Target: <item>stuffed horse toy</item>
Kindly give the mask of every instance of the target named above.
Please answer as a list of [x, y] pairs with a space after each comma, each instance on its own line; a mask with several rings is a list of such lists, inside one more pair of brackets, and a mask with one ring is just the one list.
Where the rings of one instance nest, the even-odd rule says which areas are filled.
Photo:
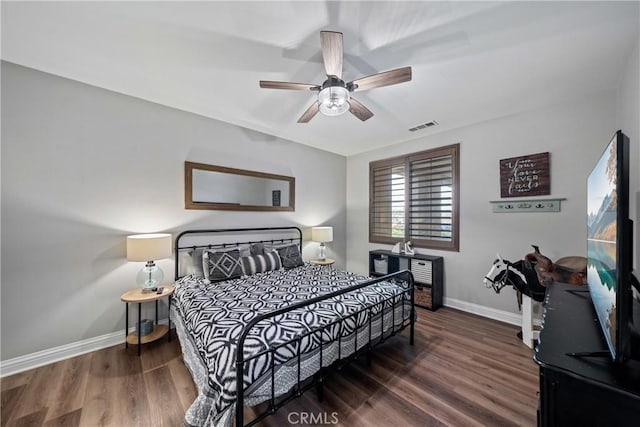
[[[540, 302], [544, 300], [546, 288], [541, 285], [538, 281], [537, 275], [530, 263], [527, 267], [522, 259], [514, 263], [504, 259], [498, 254], [490, 270], [485, 277], [484, 282], [485, 286], [493, 288], [496, 293], [499, 293], [502, 288], [508, 285], [513, 287], [516, 293], [518, 309], [522, 311], [521, 328], [517, 335], [524, 343], [532, 349], [535, 344], [537, 337], [535, 330], [532, 302], [536, 301]], [[524, 299], [523, 294], [529, 297]]]
[[511, 262], [502, 258], [498, 253], [497, 257], [493, 263], [491, 268], [484, 278], [483, 282], [487, 288], [493, 288], [496, 293], [500, 293], [501, 289], [507, 286], [513, 287], [517, 292], [518, 305], [520, 308], [522, 301], [522, 293], [537, 301], [544, 301], [546, 287], [540, 285], [536, 272], [531, 267], [526, 265], [524, 261]]
[[504, 259], [498, 254], [496, 259], [483, 281], [486, 287], [493, 288], [497, 294], [504, 286], [511, 285], [518, 293], [518, 302], [520, 307], [522, 293], [537, 301], [544, 301], [546, 287], [556, 281], [578, 285], [586, 284], [586, 258], [572, 256], [559, 259], [555, 264], [547, 257], [541, 254], [538, 246], [532, 245], [534, 252], [527, 254], [523, 260], [513, 263]]

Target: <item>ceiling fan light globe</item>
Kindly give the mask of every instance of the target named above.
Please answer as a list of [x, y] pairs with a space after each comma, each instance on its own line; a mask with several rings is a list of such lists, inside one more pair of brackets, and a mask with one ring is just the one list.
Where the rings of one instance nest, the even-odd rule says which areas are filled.
[[321, 90], [318, 95], [319, 109], [322, 114], [330, 116], [334, 116], [343, 114], [350, 110], [349, 97], [349, 92], [346, 88], [339, 86], [330, 86]]
[[322, 114], [329, 116], [335, 116], [343, 114], [350, 110], [350, 103], [346, 102], [341, 105], [328, 105], [320, 104], [319, 109]]

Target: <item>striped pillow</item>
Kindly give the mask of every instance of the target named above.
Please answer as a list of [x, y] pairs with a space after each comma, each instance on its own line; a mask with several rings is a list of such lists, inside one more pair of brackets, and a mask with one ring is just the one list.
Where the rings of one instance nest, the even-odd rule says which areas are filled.
[[281, 259], [276, 251], [265, 252], [265, 255], [254, 255], [243, 257], [241, 259], [243, 271], [245, 275], [251, 275], [257, 273], [282, 269]]

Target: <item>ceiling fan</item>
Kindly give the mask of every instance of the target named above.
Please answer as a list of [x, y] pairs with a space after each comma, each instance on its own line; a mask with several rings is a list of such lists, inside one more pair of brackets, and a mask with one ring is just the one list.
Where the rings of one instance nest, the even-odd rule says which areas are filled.
[[271, 89], [304, 90], [318, 91], [317, 100], [302, 114], [297, 123], [308, 123], [319, 111], [326, 115], [333, 116], [342, 114], [349, 111], [361, 121], [365, 121], [372, 117], [373, 113], [361, 103], [350, 96], [351, 92], [366, 90], [410, 81], [412, 77], [411, 67], [400, 68], [360, 78], [347, 83], [342, 80], [343, 56], [343, 36], [342, 32], [326, 31], [320, 31], [321, 46], [324, 65], [327, 78], [321, 85], [288, 82], [268, 81], [260, 80], [260, 87]]

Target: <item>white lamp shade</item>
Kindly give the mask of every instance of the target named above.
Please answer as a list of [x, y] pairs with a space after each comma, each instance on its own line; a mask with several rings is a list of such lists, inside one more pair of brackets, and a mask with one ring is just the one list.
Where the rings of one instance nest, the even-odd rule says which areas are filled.
[[137, 262], [157, 260], [171, 257], [172, 251], [172, 243], [171, 234], [141, 234], [137, 235], [132, 235], [127, 237], [127, 259], [130, 261], [135, 261]]
[[333, 227], [329, 226], [324, 226], [320, 227], [312, 227], [312, 240], [318, 242], [324, 243], [333, 241]]

